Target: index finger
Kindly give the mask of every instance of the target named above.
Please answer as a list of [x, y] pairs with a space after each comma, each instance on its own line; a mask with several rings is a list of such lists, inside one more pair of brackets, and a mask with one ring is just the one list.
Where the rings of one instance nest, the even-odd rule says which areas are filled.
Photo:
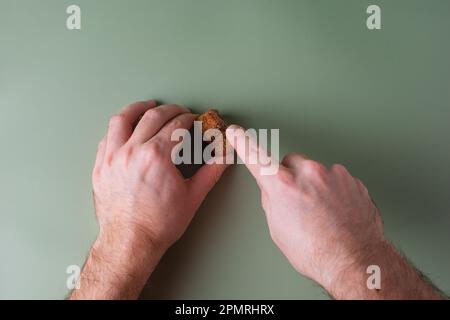
[[106, 150], [107, 153], [111, 153], [118, 149], [125, 144], [130, 137], [132, 133], [133, 129], [133, 125], [138, 121], [139, 117], [143, 114], [148, 110], [154, 108], [156, 105], [156, 101], [152, 100], [147, 101], [143, 101], [134, 103], [126, 107], [121, 111], [117, 114], [111, 118], [107, 135]]
[[243, 128], [236, 125], [230, 125], [226, 131], [226, 136], [229, 143], [236, 151], [240, 159], [246, 166], [257, 181], [260, 186], [270, 183], [278, 172], [280, 165], [277, 159], [270, 155], [265, 148], [258, 144], [256, 133], [256, 131], [252, 129], [245, 131]]

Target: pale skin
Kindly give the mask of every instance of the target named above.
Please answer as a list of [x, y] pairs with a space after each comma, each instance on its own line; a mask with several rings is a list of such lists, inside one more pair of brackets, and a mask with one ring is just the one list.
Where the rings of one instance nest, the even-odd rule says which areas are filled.
[[[170, 155], [175, 143], [170, 138], [172, 131], [178, 128], [190, 128], [196, 116], [187, 109], [176, 105], [157, 106], [154, 101], [144, 101], [128, 106], [111, 119], [107, 133], [100, 143], [92, 175], [94, 201], [100, 232], [92, 247], [80, 277], [80, 288], [72, 291], [70, 299], [136, 299], [152, 272], [168, 248], [182, 236], [203, 200], [220, 178], [227, 166], [220, 164], [205, 164], [191, 179], [184, 179], [171, 160]], [[291, 153], [282, 160], [277, 175], [262, 175], [259, 164], [246, 164], [261, 190], [262, 203], [272, 239], [298, 272], [318, 283], [336, 299], [440, 299], [444, 296], [423, 278], [395, 249], [384, 237], [383, 226], [379, 212], [362, 182], [355, 178], [340, 164], [328, 168], [299, 154]], [[227, 130], [227, 140], [245, 162], [244, 152], [258, 152], [258, 145], [243, 134], [243, 128], [232, 126]], [[381, 270], [381, 290], [368, 290], [366, 283], [368, 276], [366, 270], [369, 265], [378, 265]], [[238, 142], [246, 140], [248, 148]]]

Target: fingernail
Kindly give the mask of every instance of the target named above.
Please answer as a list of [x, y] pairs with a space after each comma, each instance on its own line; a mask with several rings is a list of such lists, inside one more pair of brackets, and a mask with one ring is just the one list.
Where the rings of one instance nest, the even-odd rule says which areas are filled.
[[227, 138], [232, 138], [238, 130], [243, 130], [243, 128], [237, 125], [234, 125], [234, 124], [227, 127], [226, 132]]

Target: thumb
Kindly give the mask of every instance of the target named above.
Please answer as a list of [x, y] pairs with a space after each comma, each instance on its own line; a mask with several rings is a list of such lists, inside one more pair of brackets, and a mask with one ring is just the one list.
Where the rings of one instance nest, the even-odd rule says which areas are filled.
[[225, 170], [228, 166], [225, 164], [221, 164], [214, 163], [210, 164], [206, 164], [202, 166], [188, 182], [188, 187], [190, 191], [192, 199], [197, 202], [196, 205], [199, 205], [204, 199], [209, 192], [215, 185], [219, 180]]

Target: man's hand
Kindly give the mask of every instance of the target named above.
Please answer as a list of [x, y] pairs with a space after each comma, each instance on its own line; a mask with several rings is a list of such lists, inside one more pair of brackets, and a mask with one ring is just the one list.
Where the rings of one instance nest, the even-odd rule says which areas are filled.
[[80, 289], [74, 291], [71, 297], [84, 299], [97, 298], [136, 298], [156, 265], [166, 250], [181, 237], [206, 195], [218, 180], [225, 169], [225, 165], [211, 164], [203, 166], [191, 179], [185, 180], [171, 160], [171, 152], [177, 141], [171, 141], [171, 135], [174, 129], [191, 127], [196, 116], [187, 109], [176, 105], [168, 105], [156, 106], [154, 100], [132, 104], [111, 118], [107, 134], [100, 142], [92, 175], [93, 190], [96, 213], [100, 229], [98, 237], [93, 246], [80, 278]]
[[[272, 239], [297, 271], [314, 280], [324, 287], [331, 295], [337, 298], [440, 298], [429, 284], [422, 280], [420, 276], [395, 250], [384, 238], [382, 221], [378, 210], [362, 182], [355, 178], [341, 165], [333, 165], [329, 170], [321, 164], [304, 156], [292, 153], [283, 158], [276, 175], [261, 175], [262, 165], [245, 163], [261, 188], [262, 205], [266, 215]], [[227, 138], [244, 162], [248, 159], [257, 159], [259, 154], [265, 155], [265, 151], [260, 152], [257, 143], [238, 126], [230, 126], [227, 131]], [[381, 269], [381, 290], [368, 290], [366, 283], [369, 276], [366, 272], [368, 265], [378, 265]]]

